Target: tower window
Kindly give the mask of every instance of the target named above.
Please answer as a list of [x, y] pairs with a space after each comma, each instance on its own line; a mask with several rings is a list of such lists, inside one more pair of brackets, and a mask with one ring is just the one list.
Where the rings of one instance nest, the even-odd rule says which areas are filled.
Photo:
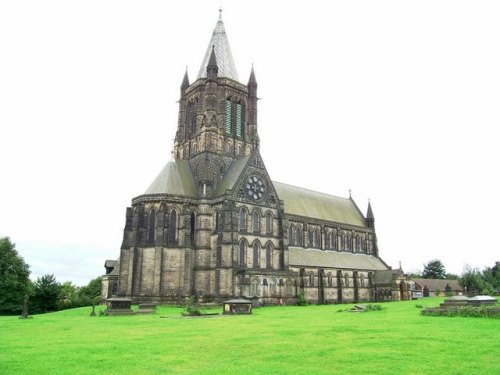
[[232, 103], [229, 97], [226, 101], [226, 105], [225, 124], [225, 133], [227, 134], [231, 134], [232, 130]]
[[237, 103], [236, 106], [236, 136], [238, 137], [242, 137], [243, 114], [243, 107], [241, 103]]

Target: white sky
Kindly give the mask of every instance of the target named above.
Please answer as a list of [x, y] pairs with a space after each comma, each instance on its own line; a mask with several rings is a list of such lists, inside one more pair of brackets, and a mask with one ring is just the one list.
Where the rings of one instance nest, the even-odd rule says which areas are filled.
[[[423, 264], [438, 257], [448, 272], [461, 273], [465, 263], [482, 269], [500, 259], [497, 237], [500, 210], [499, 151], [497, 130], [500, 123], [500, 3], [496, 1], [223, 1], [223, 18], [241, 82], [246, 83], [253, 62], [258, 83], [261, 152], [271, 179], [347, 198], [349, 189], [363, 213], [370, 198], [374, 211], [381, 258], [395, 268], [400, 260], [405, 271], [422, 270]], [[59, 281], [70, 280], [81, 286], [104, 272], [104, 260], [118, 257], [127, 208], [134, 197], [143, 193], [169, 159], [177, 124], [179, 89], [186, 66], [192, 83], [197, 74], [218, 17], [219, 1], [45, 1], [0, 1], [0, 236], [9, 235], [32, 270], [32, 278], [53, 272]]]

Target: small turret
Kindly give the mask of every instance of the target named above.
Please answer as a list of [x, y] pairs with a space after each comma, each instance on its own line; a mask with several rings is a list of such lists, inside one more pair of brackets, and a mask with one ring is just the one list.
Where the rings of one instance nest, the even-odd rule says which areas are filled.
[[257, 123], [257, 100], [258, 102], [257, 93], [257, 87], [258, 87], [253, 66], [252, 67], [249, 79], [247, 86], [248, 92], [248, 123], [250, 136], [254, 138], [254, 143], [257, 143], [256, 146], [258, 147]]
[[217, 62], [215, 51], [215, 45], [212, 45], [212, 50], [209, 61], [207, 65], [207, 78], [210, 80], [217, 80], [218, 71], [218, 67]]
[[365, 220], [368, 227], [373, 228], [374, 228], [374, 224], [375, 220], [371, 206], [370, 200], [368, 203], [368, 206], [366, 218]]
[[181, 92], [183, 93], [188, 86], [189, 88], [189, 79], [188, 75], [187, 66], [186, 69], [185, 73], [181, 86]]

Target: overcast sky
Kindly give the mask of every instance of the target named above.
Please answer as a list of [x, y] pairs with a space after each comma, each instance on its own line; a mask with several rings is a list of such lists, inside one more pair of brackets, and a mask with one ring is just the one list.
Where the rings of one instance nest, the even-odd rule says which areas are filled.
[[[500, 259], [499, 243], [500, 185], [499, 179], [500, 71], [500, 3], [496, 1], [222, 1], [223, 18], [240, 80], [246, 84], [253, 62], [258, 85], [261, 152], [271, 179], [347, 198], [350, 192], [363, 213], [370, 199], [374, 213], [381, 257], [394, 268], [401, 262], [404, 271], [422, 270], [423, 264], [438, 257], [448, 272], [461, 273], [465, 263], [482, 269]], [[32, 278], [53, 272], [57, 279], [83, 285], [104, 272], [104, 261], [119, 256], [126, 211], [133, 197], [143, 193], [170, 158], [177, 124], [179, 89], [187, 65], [190, 82], [194, 82], [219, 15], [220, 1], [52, 1], [0, 1], [0, 236], [9, 236], [32, 269]]]

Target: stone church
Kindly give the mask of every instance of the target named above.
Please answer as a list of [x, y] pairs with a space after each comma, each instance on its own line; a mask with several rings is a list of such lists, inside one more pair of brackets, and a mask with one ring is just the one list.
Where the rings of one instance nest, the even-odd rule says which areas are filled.
[[113, 296], [128, 297], [135, 301], [176, 302], [194, 294], [201, 301], [219, 302], [232, 297], [257, 298], [261, 304], [294, 303], [300, 296], [313, 303], [337, 303], [355, 301], [395, 300], [408, 299], [409, 291], [401, 270], [393, 270], [379, 257], [373, 212], [370, 203], [364, 216], [352, 198], [343, 198], [272, 181], [259, 152], [257, 79], [252, 67], [247, 84], [241, 83], [231, 53], [223, 22], [220, 15], [196, 80], [191, 83], [186, 70], [180, 89], [178, 124], [171, 159], [142, 195], [132, 199], [131, 207], [127, 208], [123, 240], [118, 260], [106, 260], [102, 294], [103, 299]]

